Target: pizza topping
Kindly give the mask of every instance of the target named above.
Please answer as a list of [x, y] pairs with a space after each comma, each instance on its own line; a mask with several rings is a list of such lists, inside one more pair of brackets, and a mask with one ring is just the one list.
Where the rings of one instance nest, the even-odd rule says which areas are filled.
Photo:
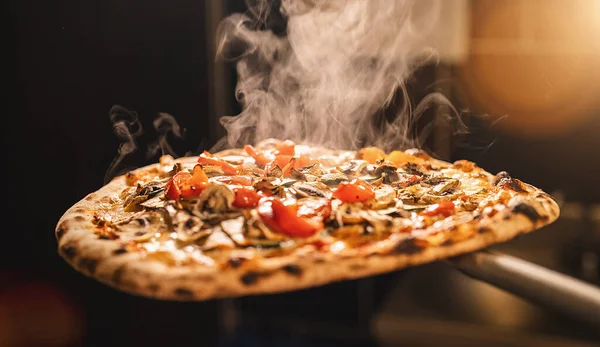
[[275, 146], [278, 155], [279, 154], [294, 156], [295, 154], [295, 143], [289, 140], [285, 140], [280, 142]]
[[369, 164], [367, 161], [363, 160], [350, 160], [348, 164], [341, 166], [340, 165], [340, 169], [344, 174], [348, 175], [359, 176], [362, 172]]
[[400, 167], [405, 164], [409, 162], [416, 163], [422, 163], [423, 159], [418, 158], [414, 156], [401, 151], [395, 150], [394, 151], [387, 155], [385, 159], [390, 162], [394, 163], [395, 167]]
[[382, 182], [386, 184], [391, 184], [399, 180], [400, 178], [395, 165], [391, 162], [386, 160], [380, 163], [378, 167], [374, 171], [374, 176], [383, 178]]
[[235, 194], [235, 198], [233, 202], [233, 206], [240, 208], [252, 208], [257, 206], [259, 201], [260, 197], [255, 191], [247, 188], [236, 188], [233, 190]]
[[230, 210], [235, 199], [234, 193], [224, 185], [218, 184], [212, 184], [203, 190], [195, 202], [195, 210], [202, 211], [208, 211], [217, 213]]
[[323, 227], [323, 223], [308, 218], [298, 217], [295, 206], [285, 206], [279, 199], [272, 197], [265, 197], [260, 200], [257, 211], [262, 220], [268, 227], [277, 232], [293, 237], [309, 237], [320, 231]]
[[503, 189], [509, 189], [519, 193], [524, 193], [528, 192], [524, 185], [520, 180], [510, 177], [505, 177], [507, 178], [503, 178], [498, 182], [497, 186]]
[[163, 182], [151, 182], [144, 185], [138, 185], [135, 191], [128, 196], [126, 198], [123, 205], [126, 212], [131, 212], [140, 211], [142, 208], [141, 204], [154, 197], [158, 195], [164, 191]]
[[420, 215], [425, 216], [438, 216], [440, 215], [445, 217], [449, 217], [454, 213], [455, 209], [455, 205], [451, 202], [447, 201], [444, 201], [437, 204], [432, 205], [420, 213]]
[[317, 182], [312, 183], [296, 182], [291, 186], [298, 197], [312, 197], [331, 198], [332, 194], [328, 187], [321, 183]]
[[332, 200], [328, 199], [310, 198], [312, 199], [303, 199], [298, 202], [298, 206], [297, 215], [300, 217], [313, 217], [317, 216], [326, 221], [330, 219], [332, 210], [331, 201]]
[[386, 155], [384, 151], [376, 147], [367, 147], [361, 149], [358, 154], [358, 158], [362, 159], [371, 164], [375, 164], [377, 161], [385, 159]]
[[[235, 150], [219, 156], [205, 152], [194, 162], [169, 160], [174, 170], [164, 172], [152, 171], [136, 174], [137, 186], [129, 188], [113, 199], [119, 204], [113, 208], [110, 201], [106, 201], [101, 213], [94, 214], [98, 237], [117, 238], [132, 244], [139, 244], [145, 252], [158, 255], [172, 249], [174, 255], [169, 264], [203, 263], [200, 258], [204, 257], [222, 265], [240, 250], [262, 259], [311, 253], [372, 254], [394, 248], [398, 237], [409, 235], [412, 241], [425, 247], [450, 244], [473, 236], [472, 219], [484, 220], [500, 213], [505, 206], [515, 213], [522, 213], [534, 222], [540, 216], [535, 207], [514, 198], [527, 191], [527, 186], [506, 173], [500, 173], [494, 177], [468, 161], [457, 161], [453, 165], [431, 159], [425, 152], [414, 150], [385, 152], [375, 147], [366, 147], [357, 153], [317, 150], [288, 141], [270, 141], [256, 146], [244, 146], [245, 154]], [[150, 222], [161, 225], [159, 229], [147, 228]]]
[[198, 157], [198, 163], [203, 166], [207, 165], [220, 167], [226, 175], [237, 175], [241, 168], [239, 166], [233, 165], [223, 160], [215, 158], [209, 153], [205, 151], [205, 152]]
[[361, 202], [369, 200], [375, 197], [375, 194], [372, 189], [370, 185], [364, 181], [359, 179], [355, 179], [348, 183], [341, 183], [333, 194], [333, 198], [334, 197], [344, 202]]

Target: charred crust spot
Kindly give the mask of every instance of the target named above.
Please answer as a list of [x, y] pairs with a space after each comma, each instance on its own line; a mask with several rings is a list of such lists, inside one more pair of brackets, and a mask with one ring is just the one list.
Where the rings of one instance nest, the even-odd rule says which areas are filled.
[[84, 214], [88, 212], [88, 210], [86, 208], [82, 207], [78, 207], [74, 209], [73, 210], [74, 213], [79, 213]]
[[121, 283], [122, 279], [123, 272], [125, 271], [125, 265], [122, 265], [114, 271], [114, 272], [111, 279], [114, 284], [118, 285]]
[[60, 240], [64, 235], [66, 233], [66, 229], [61, 227], [62, 228], [58, 228], [56, 232], [56, 237], [59, 242]]
[[358, 271], [363, 270], [367, 268], [364, 264], [351, 264], [350, 266], [349, 264], [349, 269], [353, 271]]
[[420, 245], [416, 242], [416, 239], [411, 237], [403, 240], [395, 247], [394, 252], [394, 253], [401, 254], [408, 254], [410, 255], [418, 253], [422, 251], [423, 251], [424, 247]]
[[245, 258], [239, 257], [231, 257], [229, 260], [229, 264], [232, 268], [236, 268], [240, 267], [245, 260]]
[[257, 282], [257, 281], [259, 277], [259, 273], [255, 272], [248, 272], [241, 277], [241, 280], [244, 285], [251, 285]]
[[502, 178], [497, 185], [501, 187], [502, 188], [507, 188], [520, 193], [526, 193], [527, 191], [522, 183], [522, 182], [517, 179], [511, 178]]
[[511, 179], [511, 177], [509, 173], [505, 171], [502, 171], [496, 174], [492, 183], [495, 185], [498, 185], [502, 179]]
[[71, 245], [63, 245], [61, 249], [63, 255], [68, 259], [72, 259], [76, 256], [77, 252], [75, 246]]
[[507, 220], [511, 218], [511, 215], [507, 213], [505, 214], [504, 214], [502, 218], [503, 220]]
[[528, 218], [533, 222], [537, 222], [536, 221], [541, 219], [542, 218], [536, 209], [534, 208], [530, 205], [526, 203], [522, 202], [519, 203], [512, 207], [512, 211], [516, 213], [520, 213], [524, 215]]
[[297, 277], [301, 276], [303, 272], [301, 267], [295, 264], [287, 264], [289, 265], [285, 265], [282, 269], [289, 274]]
[[176, 296], [183, 298], [192, 298], [194, 297], [194, 293], [192, 290], [185, 288], [183, 288], [179, 287], [181, 288], [176, 288], [174, 292]]
[[95, 198], [95, 194], [92, 193], [85, 197], [85, 200], [90, 201], [94, 200]]
[[151, 283], [153, 284], [149, 284], [147, 288], [148, 288], [148, 290], [154, 293], [155, 293], [160, 290], [160, 285], [155, 283]]
[[86, 258], [81, 258], [78, 263], [79, 267], [80, 268], [92, 275], [95, 273], [98, 263], [98, 259]]
[[255, 284], [262, 275], [261, 273], [254, 271], [250, 271], [241, 276], [240, 280], [243, 284], [247, 286]]
[[114, 255], [118, 255], [127, 253], [127, 249], [125, 247], [122, 247], [115, 249], [113, 252]]
[[108, 240], [112, 239], [108, 236], [103, 234], [99, 234], [101, 235], [98, 235], [98, 239], [103, 240]]
[[491, 229], [489, 227], [485, 226], [479, 226], [477, 229], [477, 233], [481, 234], [489, 232], [491, 232]]
[[450, 246], [454, 244], [454, 241], [451, 239], [449, 238], [445, 240], [441, 245], [442, 246]]
[[77, 215], [79, 216], [75, 216], [74, 219], [74, 220], [78, 222], [82, 222], [86, 220], [87, 219], [83, 216]]

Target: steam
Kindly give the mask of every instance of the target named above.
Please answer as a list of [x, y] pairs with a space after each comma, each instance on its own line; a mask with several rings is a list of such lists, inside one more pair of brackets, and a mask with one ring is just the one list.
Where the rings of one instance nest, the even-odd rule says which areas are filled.
[[119, 105], [115, 105], [110, 109], [109, 114], [110, 120], [113, 125], [113, 132], [119, 139], [121, 143], [118, 149], [117, 156], [114, 158], [105, 175], [104, 182], [106, 183], [115, 176], [124, 158], [137, 151], [136, 137], [137, 138], [142, 135], [143, 131], [142, 126], [139, 120], [137, 113], [129, 110]]
[[[114, 105], [109, 112], [109, 117], [112, 124], [113, 132], [121, 142], [118, 149], [117, 154], [110, 165], [105, 175], [104, 180], [105, 184], [120, 173], [127, 170], [124, 166], [124, 160], [137, 152], [139, 148], [138, 141], [144, 133], [143, 126], [139, 119], [137, 112], [133, 111], [119, 105]], [[167, 154], [177, 158], [177, 154], [173, 149], [169, 142], [170, 138], [182, 139], [185, 134], [185, 129], [181, 128], [173, 116], [166, 113], [159, 113], [157, 117], [153, 120], [153, 126], [157, 134], [157, 140], [149, 144], [145, 155], [150, 158], [158, 154], [163, 155]]]
[[184, 129], [181, 129], [173, 116], [166, 113], [160, 113], [153, 122], [153, 125], [158, 134], [158, 140], [149, 146], [148, 156], [154, 156], [160, 152], [161, 156], [168, 154], [174, 157], [178, 156], [171, 146], [168, 140], [169, 136], [174, 136], [180, 139], [184, 137]]
[[[216, 147], [234, 147], [272, 137], [334, 148], [355, 148], [366, 145], [375, 145], [385, 149], [419, 146], [429, 128], [417, 131], [414, 124], [427, 108], [437, 103], [448, 105], [451, 113], [457, 113], [441, 94], [430, 94], [414, 109], [406, 92], [406, 81], [417, 67], [435, 58], [435, 53], [421, 44], [423, 38], [432, 29], [438, 15], [441, 3], [428, 0], [427, 11], [416, 11], [414, 4], [425, 0], [282, 0], [279, 7], [266, 0], [247, 1], [247, 14], [234, 14], [222, 20], [218, 32], [218, 58], [237, 62], [238, 82], [236, 88], [236, 97], [244, 109], [239, 115], [222, 117], [221, 122], [228, 134]], [[287, 26], [283, 33], [270, 30], [268, 23], [276, 21], [278, 15], [285, 19]], [[392, 116], [384, 115], [382, 111], [391, 107], [394, 111]]]

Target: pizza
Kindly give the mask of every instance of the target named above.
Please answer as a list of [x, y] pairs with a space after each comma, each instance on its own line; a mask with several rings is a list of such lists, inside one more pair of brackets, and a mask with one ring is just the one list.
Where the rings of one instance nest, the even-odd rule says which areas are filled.
[[470, 161], [460, 160], [452, 163], [436, 159], [419, 149], [397, 150], [387, 153], [374, 146], [354, 151], [337, 150], [297, 144], [287, 140], [267, 139], [255, 145], [175, 159], [164, 155], [159, 161], [119, 176], [73, 205], [61, 217], [55, 229], [59, 255], [75, 269], [110, 286], [132, 294], [167, 300], [203, 300], [290, 291], [374, 275], [474, 251], [540, 228], [558, 219], [559, 207], [549, 194], [504, 172], [491, 174]]

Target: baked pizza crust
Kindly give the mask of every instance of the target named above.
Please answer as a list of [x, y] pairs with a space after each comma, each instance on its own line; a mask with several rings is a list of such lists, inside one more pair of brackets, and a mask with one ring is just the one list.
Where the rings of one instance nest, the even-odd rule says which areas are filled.
[[[94, 232], [95, 226], [92, 222], [93, 213], [99, 205], [109, 203], [110, 198], [128, 187], [125, 176], [119, 176], [97, 191], [88, 195], [65, 212], [58, 222], [55, 232], [60, 256], [74, 268], [84, 274], [117, 289], [133, 294], [164, 300], [193, 301], [288, 291], [317, 286], [338, 281], [364, 277], [397, 270], [482, 249], [491, 245], [509, 240], [521, 234], [529, 233], [555, 221], [559, 215], [559, 206], [548, 194], [533, 186], [527, 185], [531, 193], [521, 196], [522, 201], [518, 205], [526, 208], [506, 209], [476, 224], [476, 236], [454, 243], [447, 242], [441, 245], [422, 247], [411, 238], [401, 234], [391, 236], [390, 246], [386, 252], [359, 257], [344, 256], [337, 254], [310, 253], [305, 255], [293, 255], [264, 259], [258, 263], [251, 261], [242, 261], [229, 264], [224, 268], [201, 265], [171, 266], [154, 259], [149, 259], [136, 252], [125, 252], [119, 243], [112, 240], [99, 238]], [[135, 170], [146, 170], [159, 167], [158, 163]], [[214, 156], [236, 154], [236, 151], [224, 151]], [[177, 160], [196, 161], [195, 156]]]

